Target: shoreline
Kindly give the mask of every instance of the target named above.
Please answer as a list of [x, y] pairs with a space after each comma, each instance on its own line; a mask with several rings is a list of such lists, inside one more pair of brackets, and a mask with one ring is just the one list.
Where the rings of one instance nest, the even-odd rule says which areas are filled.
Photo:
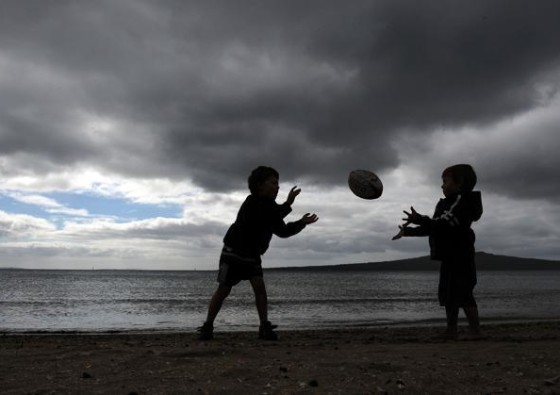
[[[127, 328], [115, 329], [101, 329], [97, 330], [85, 329], [53, 329], [0, 330], [0, 336], [35, 335], [102, 335], [125, 334], [143, 334], [147, 335], [154, 334], [182, 334], [195, 333], [197, 328], [191, 327], [184, 327], [180, 328], [165, 328], [131, 329]], [[382, 328], [417, 328], [429, 327], [440, 328], [445, 325], [445, 320], [441, 318], [414, 321], [396, 322], [361, 322], [354, 323], [350, 322], [343, 325], [338, 324], [308, 327], [285, 327], [279, 326], [278, 330], [284, 332], [332, 331], [336, 331], [349, 329], [364, 330], [374, 330]], [[490, 317], [485, 319], [481, 319], [481, 325], [485, 326], [487, 325], [491, 326], [513, 324], [537, 324], [560, 323], [560, 318], [536, 317]], [[232, 325], [225, 325], [215, 324], [215, 333], [249, 333], [259, 326], [256, 321], [252, 326], [244, 325], [240, 327]], [[459, 317], [459, 325], [466, 327], [467, 323], [465, 317]]]
[[280, 341], [274, 342], [257, 340], [256, 332], [218, 332], [212, 341], [200, 342], [194, 332], [140, 333], [66, 333], [12, 334], [0, 336], [0, 384], [3, 394], [38, 393], [117, 393], [130, 394], [134, 393], [275, 394], [330, 394], [403, 393], [456, 394], [525, 393], [559, 394], [560, 389], [560, 320], [535, 322], [490, 324], [483, 322], [481, 338], [471, 339], [462, 324], [458, 340], [447, 340], [441, 337], [442, 325], [382, 326], [361, 328], [279, 331]]

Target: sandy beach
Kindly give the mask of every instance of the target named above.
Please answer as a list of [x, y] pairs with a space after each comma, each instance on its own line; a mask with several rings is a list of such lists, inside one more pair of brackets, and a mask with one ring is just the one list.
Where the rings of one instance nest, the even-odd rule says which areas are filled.
[[132, 394], [365, 394], [421, 393], [432, 394], [560, 394], [560, 322], [547, 322], [486, 324], [483, 338], [473, 339], [462, 333], [458, 340], [446, 340], [439, 337], [442, 328], [434, 326], [361, 328], [307, 331], [279, 331], [281, 338], [276, 343], [257, 340], [255, 332], [218, 332], [212, 341], [200, 342], [194, 333], [12, 334], [0, 335], [0, 386], [2, 394], [87, 394], [91, 393]]

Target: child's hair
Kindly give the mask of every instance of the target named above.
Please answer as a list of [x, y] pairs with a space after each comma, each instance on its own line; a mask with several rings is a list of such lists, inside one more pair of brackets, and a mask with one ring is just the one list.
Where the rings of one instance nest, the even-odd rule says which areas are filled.
[[252, 171], [248, 179], [248, 187], [252, 194], [255, 194], [260, 186], [268, 179], [272, 177], [279, 178], [279, 174], [274, 168], [265, 166], [260, 166]]
[[447, 168], [443, 171], [442, 176], [450, 176], [456, 183], [460, 185], [461, 192], [471, 192], [474, 188], [477, 182], [477, 177], [475, 172], [471, 165], [467, 164], [457, 164]]

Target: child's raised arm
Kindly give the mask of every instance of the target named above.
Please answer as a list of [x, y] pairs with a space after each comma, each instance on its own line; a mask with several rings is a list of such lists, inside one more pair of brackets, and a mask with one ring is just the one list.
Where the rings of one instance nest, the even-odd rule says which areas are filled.
[[[425, 225], [426, 221], [430, 221], [429, 217], [419, 214], [411, 205], [410, 212], [403, 211], [407, 217], [402, 219], [405, 223], [399, 226], [400, 231], [394, 236], [393, 236], [392, 240], [397, 240], [403, 237], [410, 236], [427, 236], [429, 232]], [[417, 227], [407, 227], [411, 224], [421, 225]]]
[[301, 189], [296, 186], [292, 187], [289, 193], [286, 201], [285, 204], [287, 204], [291, 206], [294, 202], [296, 197], [301, 193]]

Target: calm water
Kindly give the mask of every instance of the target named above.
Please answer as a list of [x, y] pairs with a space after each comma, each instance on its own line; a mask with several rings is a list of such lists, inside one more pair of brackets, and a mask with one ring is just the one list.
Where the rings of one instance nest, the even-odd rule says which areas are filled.
[[[216, 285], [214, 272], [110, 271], [38, 271], [0, 270], [0, 331], [62, 331], [149, 330], [193, 330], [204, 321], [208, 301]], [[270, 320], [281, 325], [281, 329], [315, 328], [408, 323], [431, 321], [443, 321], [444, 311], [436, 302], [437, 272], [317, 272], [275, 271], [264, 273], [269, 295]], [[520, 271], [516, 272], [479, 272], [479, 284], [475, 291], [482, 319], [560, 319], [560, 271]], [[234, 288], [216, 321], [216, 330], [253, 330], [258, 322], [250, 285], [246, 282]]]

